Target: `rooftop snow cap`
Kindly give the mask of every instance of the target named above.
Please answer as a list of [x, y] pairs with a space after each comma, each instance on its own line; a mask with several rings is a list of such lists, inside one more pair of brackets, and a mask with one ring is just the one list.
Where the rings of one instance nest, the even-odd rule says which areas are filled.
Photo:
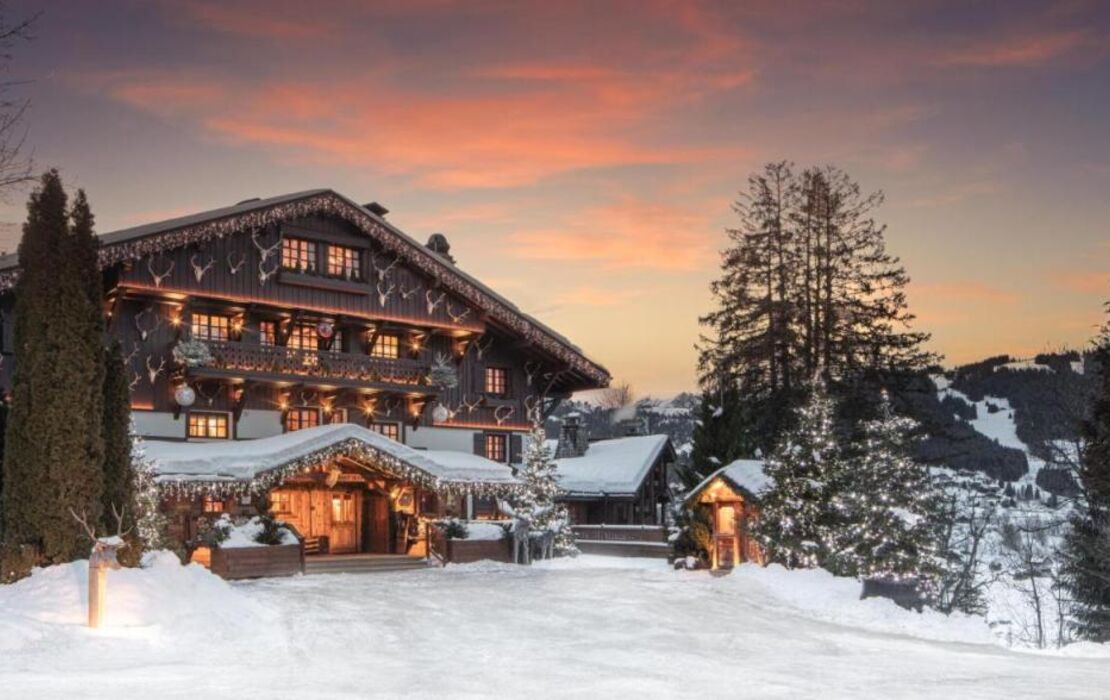
[[389, 211], [386, 207], [375, 201], [363, 205], [363, 207], [378, 216], [384, 218]]
[[571, 413], [564, 416], [560, 428], [560, 434], [557, 445], [555, 459], [580, 457], [584, 455], [588, 447], [588, 437], [586, 428], [580, 423], [580, 417], [578, 413]]
[[429, 238], [426, 247], [450, 262], [454, 264], [455, 260], [450, 253], [450, 245], [445, 235], [441, 233], [433, 233]]

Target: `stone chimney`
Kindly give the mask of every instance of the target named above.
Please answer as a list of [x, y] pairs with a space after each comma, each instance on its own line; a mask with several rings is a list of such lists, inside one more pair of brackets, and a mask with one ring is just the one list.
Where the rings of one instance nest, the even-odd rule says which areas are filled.
[[576, 457], [584, 456], [588, 446], [588, 437], [586, 428], [581, 423], [581, 416], [577, 413], [570, 413], [564, 417], [561, 423], [560, 432], [555, 457], [557, 459]]

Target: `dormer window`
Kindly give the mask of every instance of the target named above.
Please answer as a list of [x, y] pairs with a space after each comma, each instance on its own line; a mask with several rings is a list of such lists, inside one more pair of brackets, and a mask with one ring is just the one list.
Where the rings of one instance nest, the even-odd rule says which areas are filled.
[[284, 269], [299, 271], [316, 271], [317, 267], [316, 246], [314, 242], [302, 239], [292, 238], [284, 238], [282, 246], [282, 265]]
[[328, 254], [327, 275], [350, 280], [362, 280], [361, 250], [335, 245], [329, 245]]

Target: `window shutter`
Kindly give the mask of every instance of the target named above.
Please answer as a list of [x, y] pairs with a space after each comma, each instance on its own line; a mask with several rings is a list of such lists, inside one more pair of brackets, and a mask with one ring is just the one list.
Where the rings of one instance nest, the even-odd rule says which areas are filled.
[[474, 454], [479, 456], [486, 457], [485, 444], [485, 437], [484, 433], [478, 432], [473, 434]]
[[509, 450], [509, 462], [513, 464], [521, 464], [523, 448], [522, 449], [523, 436], [519, 434], [511, 434], [509, 439], [510, 443]]

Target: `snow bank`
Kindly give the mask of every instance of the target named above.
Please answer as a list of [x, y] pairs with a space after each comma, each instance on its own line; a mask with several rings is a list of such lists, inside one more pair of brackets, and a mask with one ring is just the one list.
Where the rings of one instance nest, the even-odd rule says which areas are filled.
[[244, 630], [263, 629], [277, 617], [274, 613], [198, 564], [182, 565], [174, 553], [163, 551], [144, 555], [142, 568], [109, 571], [107, 577], [106, 612], [100, 630], [87, 628], [87, 595], [88, 561], [81, 560], [69, 564], [35, 569], [30, 577], [0, 588], [0, 653], [84, 644], [88, 635], [98, 635], [155, 638], [165, 635], [177, 643], [184, 639], [234, 639], [241, 636]]
[[[257, 536], [262, 532], [263, 528], [261, 518], [255, 517], [239, 525], [233, 525], [230, 519], [226, 514], [220, 518], [219, 524], [226, 523], [228, 538], [220, 543], [219, 547], [223, 549], [271, 546], [256, 541]], [[297, 545], [298, 541], [295, 535], [287, 527], [282, 527], [282, 545]]]
[[871, 631], [899, 634], [937, 641], [994, 644], [994, 637], [984, 619], [961, 614], [946, 615], [929, 609], [919, 613], [903, 609], [890, 600], [879, 598], [860, 599], [861, 583], [854, 579], [837, 577], [822, 569], [788, 570], [778, 564], [765, 567], [739, 566], [724, 580], [737, 587], [747, 588], [755, 584], [771, 597], [810, 618]]
[[467, 540], [490, 541], [500, 541], [504, 536], [504, 530], [503, 525], [510, 524], [506, 521], [502, 522], [496, 521], [466, 521], [465, 524], [467, 528]]

